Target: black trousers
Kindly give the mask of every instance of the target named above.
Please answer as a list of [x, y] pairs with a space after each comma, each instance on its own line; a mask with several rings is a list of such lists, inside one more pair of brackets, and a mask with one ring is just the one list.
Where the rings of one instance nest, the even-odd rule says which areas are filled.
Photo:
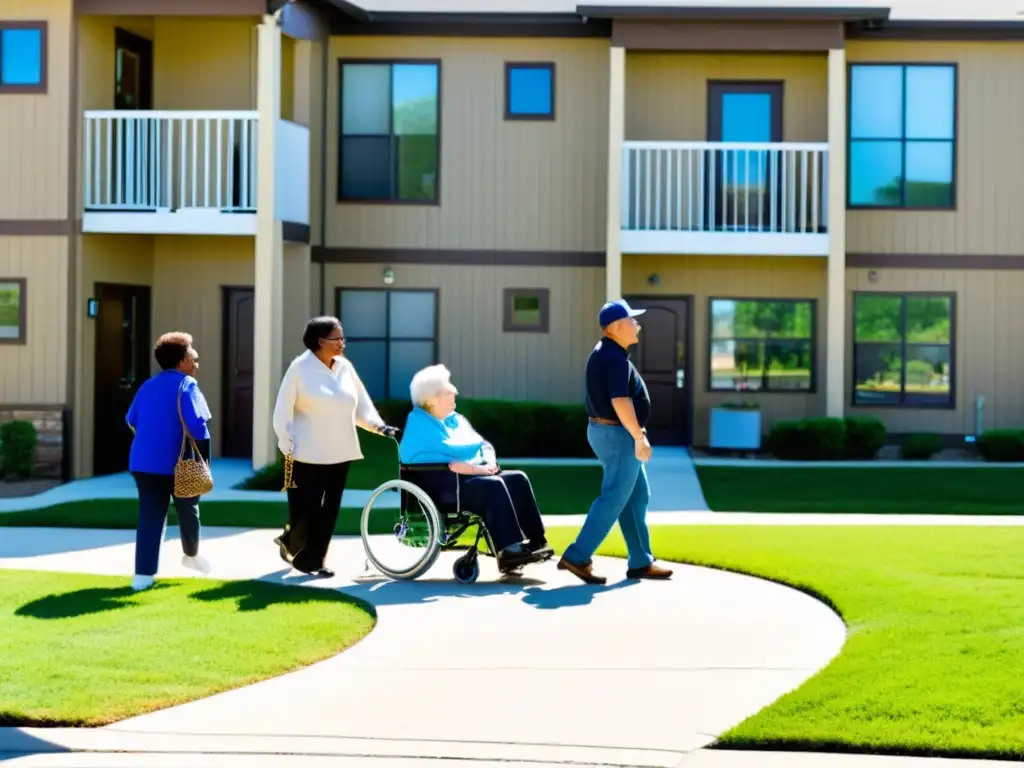
[[183, 552], [189, 556], [195, 556], [198, 552], [201, 536], [199, 498], [179, 498], [173, 496], [174, 476], [140, 472], [132, 472], [138, 491], [139, 510], [136, 537], [135, 562], [135, 574], [153, 576], [158, 572], [160, 550], [165, 534], [169, 504], [173, 502], [179, 522], [179, 531]]
[[293, 482], [298, 487], [288, 489], [289, 521], [280, 540], [291, 557], [293, 566], [299, 571], [314, 572], [325, 567], [325, 560], [338, 517], [349, 468], [350, 462], [326, 465], [304, 463], [295, 461], [293, 467]]
[[521, 470], [502, 470], [498, 475], [460, 475], [460, 496], [462, 509], [474, 512], [483, 518], [496, 547], [500, 550], [527, 539], [535, 546], [543, 546], [546, 542], [545, 531], [540, 512], [530, 481]]

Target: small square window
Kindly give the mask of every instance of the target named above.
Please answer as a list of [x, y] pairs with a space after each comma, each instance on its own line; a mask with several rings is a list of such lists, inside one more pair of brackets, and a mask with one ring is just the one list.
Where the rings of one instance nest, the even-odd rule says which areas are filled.
[[555, 120], [555, 65], [551, 63], [506, 63], [505, 102], [505, 120]]
[[46, 93], [46, 22], [8, 22], [0, 21], [0, 93]]
[[503, 299], [503, 331], [508, 332], [528, 332], [547, 333], [549, 329], [549, 289], [543, 288], [505, 288]]
[[0, 344], [26, 344], [26, 280], [22, 278], [6, 278], [0, 277]]

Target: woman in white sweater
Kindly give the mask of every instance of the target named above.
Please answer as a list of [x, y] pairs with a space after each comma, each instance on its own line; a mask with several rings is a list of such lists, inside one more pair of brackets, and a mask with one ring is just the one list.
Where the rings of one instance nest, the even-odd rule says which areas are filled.
[[344, 338], [340, 321], [334, 317], [317, 317], [308, 322], [302, 339], [307, 349], [291, 363], [281, 383], [273, 416], [273, 424], [281, 452], [293, 461], [292, 487], [288, 487], [289, 521], [283, 534], [276, 539], [281, 557], [299, 571], [329, 578], [335, 574], [324, 563], [338, 516], [351, 461], [363, 459], [356, 427], [393, 437], [398, 431], [384, 423], [350, 361], [343, 356]]

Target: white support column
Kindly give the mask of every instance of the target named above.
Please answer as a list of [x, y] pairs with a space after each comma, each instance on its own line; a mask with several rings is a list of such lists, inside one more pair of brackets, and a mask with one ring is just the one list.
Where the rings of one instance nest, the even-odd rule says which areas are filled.
[[624, 134], [625, 48], [614, 46], [610, 48], [609, 119], [607, 175], [606, 286], [606, 300], [613, 300], [622, 297], [621, 211], [622, 201], [621, 179]]
[[826, 415], [830, 417], [843, 417], [845, 409], [845, 364], [847, 357], [846, 334], [846, 287], [845, 283], [847, 147], [846, 140], [847, 118], [846, 113], [847, 95], [846, 58], [844, 49], [831, 49], [828, 58], [828, 222], [829, 250], [827, 268], [826, 363]]
[[277, 219], [275, 208], [275, 158], [276, 128], [281, 112], [281, 33], [275, 18], [267, 15], [258, 29], [258, 58], [257, 107], [259, 116], [257, 151], [257, 231], [255, 239], [255, 301], [253, 411], [253, 468], [258, 468], [274, 460], [277, 442], [272, 429], [272, 413], [282, 370], [283, 258], [283, 223]]

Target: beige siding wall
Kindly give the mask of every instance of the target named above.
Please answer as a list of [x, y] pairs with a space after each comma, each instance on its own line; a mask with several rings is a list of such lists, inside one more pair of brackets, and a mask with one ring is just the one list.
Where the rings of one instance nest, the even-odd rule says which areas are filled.
[[[574, 403], [582, 402], [584, 363], [599, 334], [595, 318], [604, 296], [604, 269], [596, 268], [485, 267], [396, 265], [394, 288], [438, 288], [439, 336], [438, 340], [439, 360], [452, 369], [454, 381], [464, 396]], [[503, 333], [502, 294], [505, 287], [546, 287], [550, 289], [550, 333]], [[336, 293], [339, 287], [383, 288], [380, 264], [346, 265], [328, 264], [325, 272], [329, 295], [328, 313], [338, 312]]]
[[48, 25], [47, 38], [47, 72], [48, 88], [45, 94], [3, 94], [0, 112], [0, 212], [0, 219], [65, 219], [67, 215], [68, 166], [70, 105], [71, 0], [4, 0], [0, 7], [0, 21], [46, 21]]
[[708, 138], [708, 80], [750, 81], [754, 80], [783, 81], [783, 141], [818, 142], [827, 140], [827, 57], [819, 55], [644, 53], [627, 53], [625, 97], [626, 140], [671, 141], [702, 141]]
[[[954, 323], [955, 342], [954, 377], [956, 408], [952, 410], [847, 407], [847, 413], [874, 415], [882, 419], [892, 433], [923, 431], [959, 434], [973, 433], [975, 429], [975, 401], [978, 396], [985, 397], [984, 428], [1022, 428], [1024, 424], [1024, 350], [1019, 340], [1024, 323], [1024, 270], [917, 270], [889, 269], [875, 270], [876, 282], [870, 282], [867, 269], [847, 269], [848, 298], [847, 331], [848, 347], [853, 344], [853, 291], [931, 291], [956, 292]], [[853, 387], [852, 365], [847, 365], [846, 402]]]
[[224, 358], [223, 349], [224, 324], [222, 288], [228, 286], [254, 286], [254, 239], [249, 237], [228, 237], [178, 236], [154, 238], [153, 336], [172, 330], [183, 330], [193, 335], [201, 366], [198, 379], [212, 411], [211, 429], [214, 455], [218, 455], [223, 444], [224, 409], [222, 391]]
[[31, 404], [62, 405], [66, 400], [68, 334], [67, 267], [68, 238], [55, 236], [13, 237], [0, 237], [0, 283], [9, 278], [24, 278], [26, 282], [23, 299], [26, 309], [26, 344], [0, 344], [0, 404]]
[[[331, 37], [327, 123], [327, 246], [528, 250], [603, 250], [605, 230], [609, 52], [607, 40], [414, 38], [400, 37]], [[337, 204], [339, 58], [440, 58], [441, 96], [439, 206]], [[554, 61], [556, 65], [556, 122], [504, 121], [504, 66], [506, 61]]]
[[[307, 320], [314, 315], [312, 308], [310, 246], [296, 243], [285, 243], [284, 250], [283, 313], [283, 362], [282, 374], [291, 360], [304, 350], [301, 337]], [[318, 271], [319, 264], [311, 266]]]
[[[86, 317], [86, 300], [95, 295], [95, 283], [108, 283], [153, 286], [153, 237], [138, 235], [89, 235], [79, 236], [81, 296], [76, 297], [75, 311], [80, 319]], [[96, 328], [94, 320], [81, 320], [80, 342], [76, 354], [76, 388], [74, 400], [74, 469], [76, 476], [91, 476], [93, 463], [94, 407], [94, 383], [93, 369], [96, 345]]]
[[1024, 42], [915, 42], [911, 41], [869, 42], [854, 39], [847, 43], [847, 61], [935, 62], [958, 63], [957, 210], [950, 212], [876, 211], [849, 211], [847, 221], [847, 251], [857, 253], [1024, 254], [1024, 218], [1020, 214], [1020, 202], [1024, 197], [1024, 178], [1019, 169], [1024, 167], [1024, 148], [1020, 140], [1020, 123], [1024, 108], [1024, 90], [1020, 87], [1024, 61]]
[[[698, 446], [707, 446], [710, 408], [719, 403], [737, 398], [737, 392], [707, 392], [709, 367], [708, 316], [710, 298], [804, 298], [817, 300], [814, 332], [816, 336], [815, 355], [817, 392], [809, 394], [767, 393], [743, 393], [742, 398], [759, 401], [762, 409], [762, 428], [765, 432], [776, 420], [824, 416], [826, 266], [824, 259], [773, 257], [684, 256], [630, 256], [623, 259], [623, 292], [627, 295], [692, 295], [691, 369], [687, 376], [693, 399], [693, 443]], [[661, 277], [659, 286], [649, 286], [647, 277], [655, 272]]]

